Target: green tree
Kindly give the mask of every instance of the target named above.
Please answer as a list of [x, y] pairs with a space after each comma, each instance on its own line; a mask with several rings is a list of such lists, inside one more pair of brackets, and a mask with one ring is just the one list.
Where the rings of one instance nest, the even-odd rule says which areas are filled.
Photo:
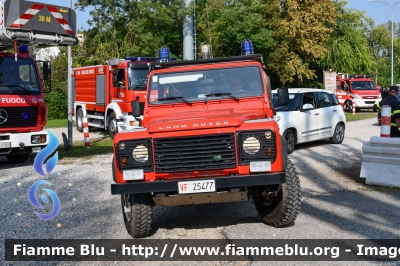
[[369, 74], [374, 73], [375, 67], [375, 62], [371, 53], [368, 41], [368, 35], [373, 23], [365, 17], [365, 13], [345, 8], [346, 1], [334, 1], [337, 11], [336, 26], [330, 36], [330, 38], [327, 44], [328, 51], [321, 61], [321, 67], [325, 70], [332, 69], [338, 72], [354, 74], [358, 73], [363, 74]]

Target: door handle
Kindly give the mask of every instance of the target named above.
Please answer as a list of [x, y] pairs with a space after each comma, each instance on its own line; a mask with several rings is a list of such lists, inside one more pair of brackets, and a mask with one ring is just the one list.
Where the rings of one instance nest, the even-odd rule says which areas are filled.
[[333, 110], [333, 112], [337, 112], [337, 110]]
[[314, 115], [319, 115], [319, 113], [315, 113]]

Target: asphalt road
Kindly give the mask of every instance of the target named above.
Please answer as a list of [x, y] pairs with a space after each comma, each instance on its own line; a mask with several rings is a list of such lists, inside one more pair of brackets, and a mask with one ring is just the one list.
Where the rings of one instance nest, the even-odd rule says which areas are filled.
[[[299, 145], [291, 157], [299, 174], [303, 191], [303, 199], [300, 213], [294, 225], [286, 228], [274, 228], [263, 224], [258, 216], [252, 201], [237, 203], [226, 203], [207, 205], [199, 205], [192, 208], [172, 207], [155, 207], [154, 212], [154, 229], [149, 239], [218, 239], [222, 242], [231, 239], [265, 239], [266, 245], [269, 239], [377, 239], [381, 238], [400, 239], [400, 194], [399, 189], [364, 185], [359, 179], [363, 141], [368, 141], [373, 136], [378, 136], [380, 131], [375, 119], [347, 122], [345, 140], [341, 145], [330, 144], [328, 140]], [[112, 154], [106, 154], [87, 160], [60, 160], [53, 174], [46, 178], [52, 183], [51, 189], [57, 193], [61, 202], [61, 210], [53, 220], [45, 221], [38, 219], [34, 213], [34, 208], [27, 199], [27, 192], [31, 184], [41, 179], [33, 170], [31, 161], [19, 166], [11, 166], [0, 156], [0, 191], [2, 206], [0, 210], [1, 238], [57, 238], [80, 239], [131, 239], [124, 228], [119, 197], [110, 195], [110, 186], [112, 179], [110, 166]], [[253, 262], [248, 261], [216, 262], [167, 262], [157, 261], [144, 263], [128, 262], [116, 262], [117, 265], [217, 265], [266, 265], [271, 263], [285, 265], [327, 265], [374, 265], [376, 262]], [[52, 264], [65, 265], [110, 265], [114, 262], [66, 262]], [[63, 131], [67, 133], [66, 129], [50, 130], [57, 135]], [[0, 243], [0, 253], [4, 253], [4, 243]], [[28, 262], [23, 265], [36, 265]]]

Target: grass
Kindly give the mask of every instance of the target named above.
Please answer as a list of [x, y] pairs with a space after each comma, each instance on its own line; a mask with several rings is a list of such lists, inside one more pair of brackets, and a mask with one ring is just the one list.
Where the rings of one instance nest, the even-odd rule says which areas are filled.
[[102, 138], [91, 140], [90, 144], [90, 148], [86, 148], [84, 141], [74, 141], [73, 145], [73, 149], [69, 151], [65, 151], [63, 145], [59, 145], [58, 152], [59, 159], [70, 158], [79, 158], [90, 159], [95, 156], [98, 155], [108, 154], [113, 152], [113, 140], [108, 137], [104, 137], [106, 138]]
[[377, 120], [377, 113], [373, 112], [360, 112], [354, 114], [354, 115], [351, 113], [347, 113], [347, 112], [345, 113], [346, 117], [346, 122], [355, 121], [366, 119], [376, 118]]
[[[46, 126], [44, 127], [45, 129], [54, 128], [59, 128], [68, 127], [68, 119], [53, 119], [51, 120], [47, 120]], [[75, 125], [75, 123], [72, 124]]]

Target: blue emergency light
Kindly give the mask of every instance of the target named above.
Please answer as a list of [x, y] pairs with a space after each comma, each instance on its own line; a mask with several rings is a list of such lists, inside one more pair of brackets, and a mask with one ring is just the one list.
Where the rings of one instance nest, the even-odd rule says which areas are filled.
[[159, 50], [159, 61], [162, 62], [169, 62], [170, 60], [170, 51], [168, 47], [161, 47]]
[[21, 53], [29, 53], [29, 46], [27, 45], [22, 45], [24, 46], [20, 46], [18, 49], [18, 52]]
[[254, 51], [252, 42], [249, 40], [244, 40], [242, 43], [241, 50], [241, 54], [244, 55], [249, 55], [254, 54]]

